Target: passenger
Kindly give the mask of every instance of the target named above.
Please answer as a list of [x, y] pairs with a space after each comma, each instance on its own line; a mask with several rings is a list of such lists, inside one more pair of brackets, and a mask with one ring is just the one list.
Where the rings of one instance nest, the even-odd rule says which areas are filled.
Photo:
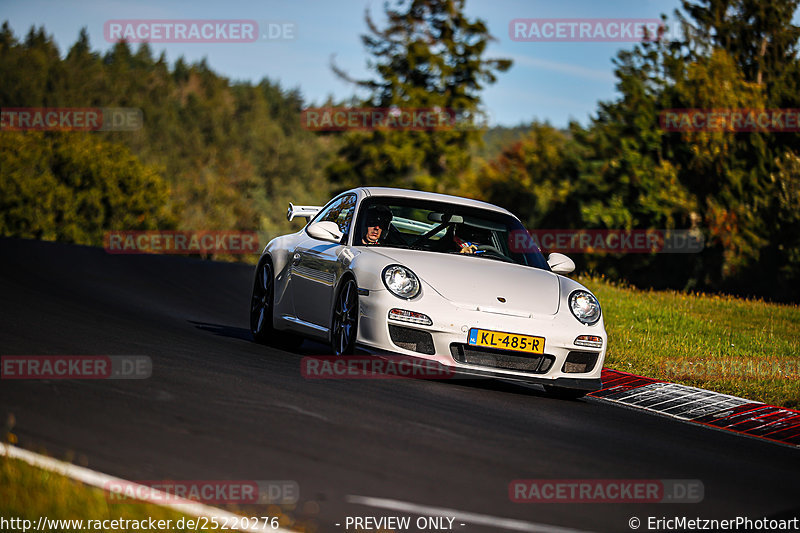
[[460, 224], [455, 226], [453, 234], [453, 240], [457, 247], [456, 251], [466, 254], [482, 253], [477, 247], [483, 244], [487, 244], [484, 241], [486, 236], [482, 231], [465, 224]]

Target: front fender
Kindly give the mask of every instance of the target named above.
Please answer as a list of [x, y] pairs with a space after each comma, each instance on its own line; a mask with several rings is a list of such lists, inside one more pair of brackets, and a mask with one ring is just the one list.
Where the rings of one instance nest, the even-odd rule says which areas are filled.
[[354, 257], [350, 261], [348, 267], [355, 275], [360, 288], [372, 291], [381, 290], [386, 290], [381, 278], [382, 271], [387, 265], [397, 263], [380, 254], [373, 253], [368, 250], [361, 250], [357, 248], [349, 248], [350, 251]]
[[296, 233], [277, 237], [271, 240], [265, 247], [261, 257], [268, 255], [272, 261], [274, 272], [277, 275], [285, 270], [289, 262], [290, 254], [295, 248], [298, 242], [302, 237], [302, 230]]

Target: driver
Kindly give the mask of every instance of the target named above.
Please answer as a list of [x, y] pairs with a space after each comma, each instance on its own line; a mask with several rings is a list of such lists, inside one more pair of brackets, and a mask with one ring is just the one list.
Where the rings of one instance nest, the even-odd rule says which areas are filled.
[[367, 209], [365, 226], [366, 226], [363, 236], [360, 243], [367, 246], [380, 244], [385, 237], [390, 223], [393, 217], [391, 210], [387, 207], [383, 205], [372, 206]]

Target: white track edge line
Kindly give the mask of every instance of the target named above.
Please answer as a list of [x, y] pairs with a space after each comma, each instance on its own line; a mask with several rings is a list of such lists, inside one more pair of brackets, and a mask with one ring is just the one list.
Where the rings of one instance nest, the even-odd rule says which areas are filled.
[[347, 495], [346, 500], [350, 503], [428, 516], [433, 515], [449, 515], [461, 520], [478, 525], [491, 526], [503, 529], [533, 533], [589, 533], [584, 530], [574, 529], [546, 524], [542, 524], [513, 519], [475, 513], [446, 508], [436, 507], [389, 499], [352, 495]]
[[[23, 461], [33, 466], [59, 474], [87, 485], [103, 489], [111, 483], [121, 483], [139, 489], [144, 489], [143, 493], [153, 495], [140, 500], [148, 503], [167, 508], [195, 517], [215, 518], [219, 520], [238, 521], [241, 516], [224, 510], [174, 496], [155, 489], [134, 483], [83, 467], [68, 463], [14, 446], [0, 443], [0, 455]], [[281, 527], [275, 529], [267, 525], [257, 525], [247, 528], [241, 527], [231, 528], [239, 531], [262, 532], [297, 533]], [[161, 498], [165, 498], [174, 502], [157, 501]]]

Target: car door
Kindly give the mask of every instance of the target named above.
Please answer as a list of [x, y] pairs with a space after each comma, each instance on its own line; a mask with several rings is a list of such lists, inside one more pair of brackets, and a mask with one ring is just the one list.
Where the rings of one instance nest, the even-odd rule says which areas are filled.
[[[294, 307], [297, 318], [308, 323], [325, 328], [330, 327], [330, 310], [334, 296], [333, 292], [342, 270], [340, 255], [345, 248], [343, 244], [323, 241], [309, 236], [294, 249], [291, 268], [292, 276]], [[332, 203], [312, 222], [331, 221], [337, 223], [344, 236], [341, 242], [346, 244], [356, 204], [356, 194], [347, 194]]]

